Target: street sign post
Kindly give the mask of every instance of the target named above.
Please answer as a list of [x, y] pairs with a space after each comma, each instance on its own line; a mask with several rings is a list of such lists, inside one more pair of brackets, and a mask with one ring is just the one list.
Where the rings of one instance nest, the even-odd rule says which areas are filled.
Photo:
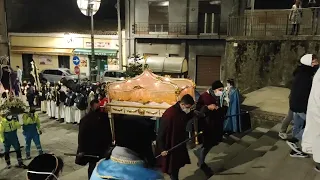
[[78, 56], [74, 56], [73, 59], [73, 63], [76, 67], [77, 66], [80, 64], [80, 58]]

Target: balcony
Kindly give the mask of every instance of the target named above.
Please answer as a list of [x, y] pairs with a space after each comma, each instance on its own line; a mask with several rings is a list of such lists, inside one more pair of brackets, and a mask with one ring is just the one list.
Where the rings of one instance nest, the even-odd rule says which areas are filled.
[[134, 36], [137, 38], [169, 38], [186, 39], [184, 38], [191, 39], [216, 39], [225, 38], [227, 34], [226, 26], [227, 28], [227, 22], [213, 23], [202, 23], [202, 26], [204, 26], [207, 28], [200, 28], [198, 22], [194, 22], [190, 23], [182, 22], [163, 24], [154, 24], [145, 22], [147, 23], [136, 23], [134, 27], [133, 26], [134, 32]]
[[[293, 25], [289, 18], [291, 10], [256, 10], [252, 12], [248, 11], [242, 16], [233, 16], [229, 17], [228, 28], [228, 36], [232, 36], [236, 37], [243, 36], [259, 37], [282, 36], [291, 35]], [[305, 9], [301, 9], [302, 19], [301, 18], [300, 29], [298, 35], [308, 35], [310, 36], [319, 35], [320, 31], [319, 26], [320, 20], [318, 17], [320, 10], [319, 8], [307, 8]]]

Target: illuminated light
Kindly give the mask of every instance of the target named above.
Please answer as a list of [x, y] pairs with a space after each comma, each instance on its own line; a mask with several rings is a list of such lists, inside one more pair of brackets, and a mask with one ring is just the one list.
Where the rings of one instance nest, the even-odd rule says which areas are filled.
[[183, 86], [182, 89], [185, 89], [186, 87], [187, 86]]
[[170, 79], [169, 78], [165, 78], [165, 81], [170, 81]]
[[125, 80], [125, 78], [123, 77], [121, 77], [120, 80]]
[[6, 93], [10, 92], [8, 91], [10, 90], [5, 90]]
[[159, 86], [159, 83], [157, 82], [156, 81], [155, 86]]
[[121, 85], [116, 85], [115, 88], [119, 88], [120, 86]]
[[126, 82], [131, 83], [131, 80], [129, 80]]
[[140, 79], [137, 79], [137, 81], [140, 81]]
[[146, 76], [149, 76], [149, 74], [146, 74]]

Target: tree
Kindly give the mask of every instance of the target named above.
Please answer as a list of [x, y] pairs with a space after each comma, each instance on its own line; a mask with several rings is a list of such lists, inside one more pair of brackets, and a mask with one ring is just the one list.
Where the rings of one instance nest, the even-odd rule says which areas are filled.
[[126, 67], [126, 75], [131, 78], [136, 76], [142, 74], [143, 71], [147, 68], [148, 68], [148, 65], [146, 63], [142, 63], [142, 62], [144, 59], [145, 58], [138, 56], [140, 55], [134, 55], [130, 58], [129, 59], [133, 61], [129, 63], [128, 66], [124, 66]]

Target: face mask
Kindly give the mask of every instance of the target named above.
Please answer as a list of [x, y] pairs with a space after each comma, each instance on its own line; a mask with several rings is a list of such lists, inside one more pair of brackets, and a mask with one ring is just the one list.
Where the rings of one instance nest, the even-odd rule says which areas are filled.
[[184, 108], [181, 110], [187, 114], [190, 113], [191, 109], [189, 108]]
[[228, 90], [231, 86], [228, 82], [227, 85]]
[[215, 96], [218, 96], [219, 97], [223, 95], [223, 92], [221, 91], [217, 91], [219, 92], [215, 92]]
[[59, 179], [54, 173], [50, 172], [42, 172], [30, 171], [26, 171], [29, 173], [35, 174], [48, 175], [48, 176], [45, 180], [49, 179], [52, 175], [56, 180], [60, 180]]
[[12, 115], [8, 115], [7, 118], [9, 120], [13, 119], [12, 118]]

